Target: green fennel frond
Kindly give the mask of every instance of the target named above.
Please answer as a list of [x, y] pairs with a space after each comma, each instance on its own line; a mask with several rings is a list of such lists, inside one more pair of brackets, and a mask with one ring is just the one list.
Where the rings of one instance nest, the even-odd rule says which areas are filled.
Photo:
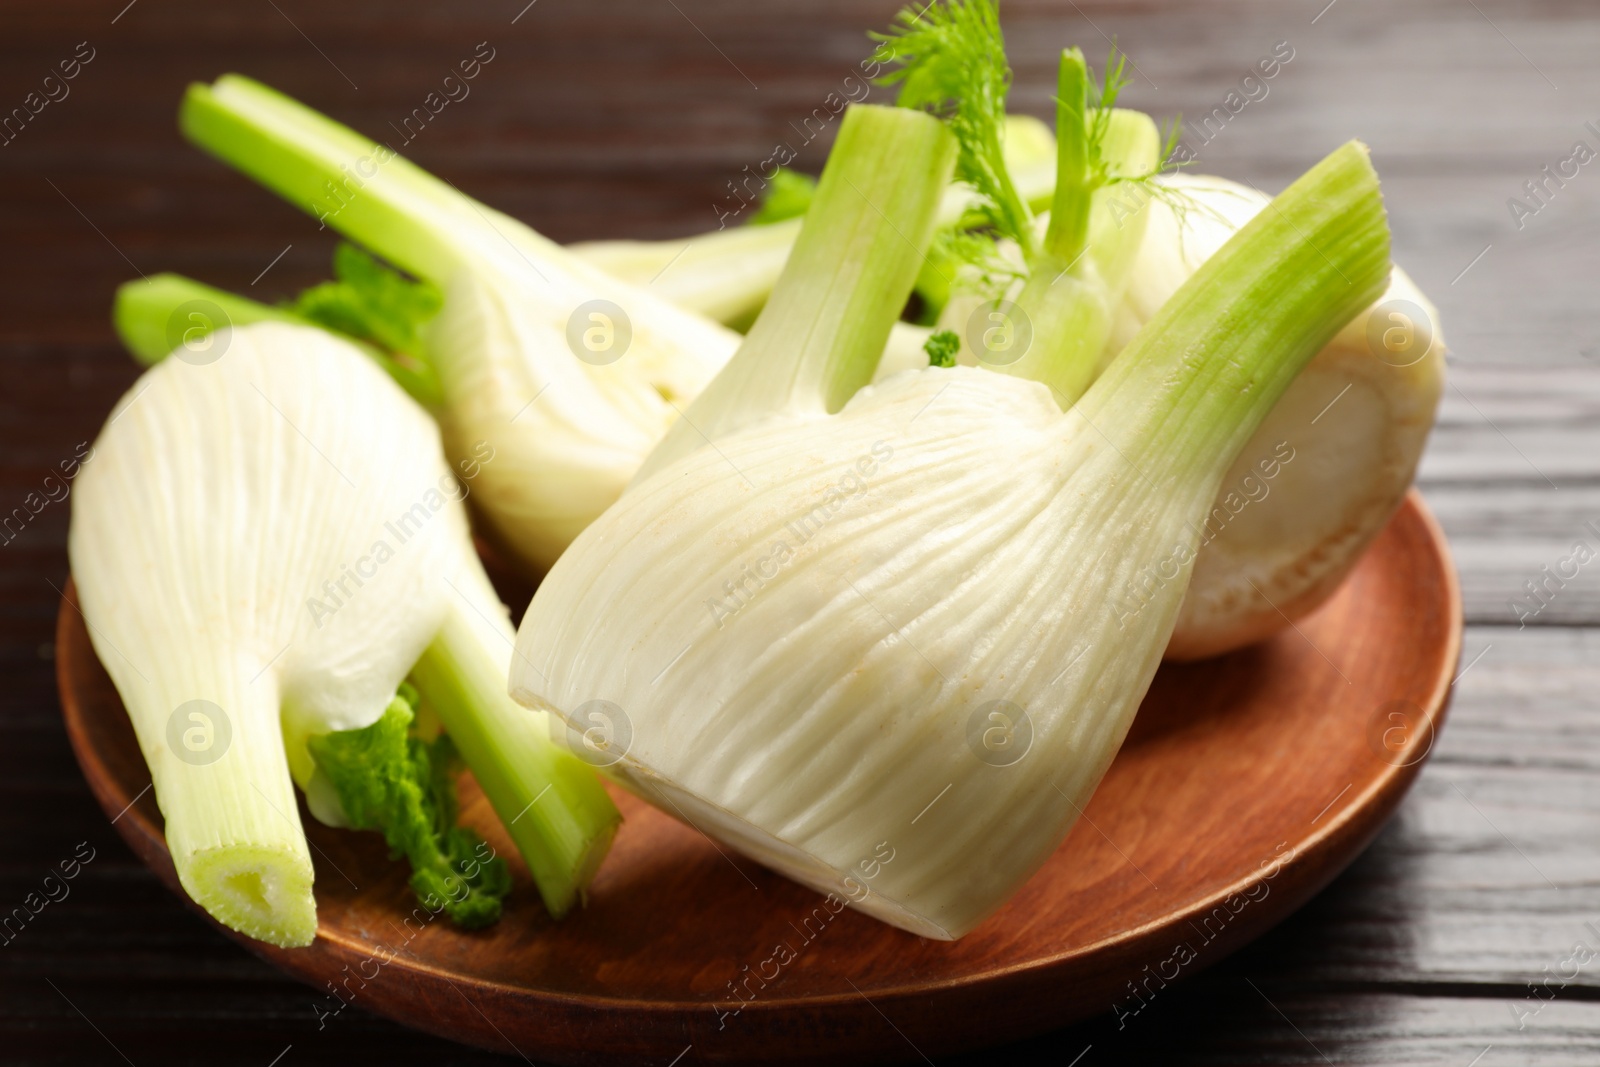
[[1168, 122], [1155, 168], [1141, 173], [1123, 173], [1105, 161], [1102, 150], [1109, 127], [1111, 113], [1121, 92], [1133, 81], [1127, 74], [1128, 59], [1114, 41], [1102, 77], [1098, 83], [1091, 80], [1090, 97], [1094, 112], [1088, 127], [1088, 153], [1091, 187], [1127, 186], [1127, 190], [1119, 190], [1119, 200], [1112, 205], [1113, 215], [1123, 217], [1131, 210], [1141, 210], [1143, 205], [1152, 200], [1162, 203], [1177, 217], [1181, 239], [1189, 213], [1195, 212], [1218, 221], [1227, 221], [1221, 213], [1182, 190], [1157, 180], [1163, 175], [1175, 173], [1189, 162], [1173, 159], [1182, 133], [1181, 116]]
[[928, 338], [923, 347], [929, 358], [929, 366], [934, 367], [953, 367], [956, 363], [956, 355], [961, 345], [960, 336], [950, 329], [936, 331]]
[[803, 216], [807, 213], [816, 190], [817, 178], [786, 168], [779, 167], [772, 176], [759, 208], [746, 223], [752, 226], [768, 225]]
[[1091, 105], [1095, 110], [1088, 131], [1090, 169], [1096, 185], [1132, 184], [1145, 186], [1148, 193], [1177, 211], [1184, 209], [1179, 205], [1198, 206], [1187, 194], [1155, 182], [1158, 175], [1174, 173], [1192, 162], [1173, 159], [1182, 134], [1181, 115], [1168, 122], [1157, 157], [1157, 167], [1139, 174], [1123, 174], [1103, 158], [1102, 150], [1109, 127], [1111, 113], [1121, 92], [1133, 81], [1126, 73], [1128, 62], [1126, 56], [1113, 41], [1103, 76], [1098, 83], [1092, 82], [1090, 87]]
[[928, 256], [929, 262], [936, 265], [950, 277], [950, 288], [977, 295], [986, 300], [999, 299], [1016, 282], [1025, 278], [1027, 273], [1020, 263], [1006, 255], [1006, 248], [997, 239], [997, 235], [990, 229], [975, 230], [950, 229], [936, 234]]
[[1112, 111], [1121, 92], [1131, 81], [1126, 75], [1126, 58], [1114, 41], [1101, 78], [1098, 83], [1091, 77], [1089, 84], [1089, 118], [1086, 125], [1087, 141], [1087, 160], [1091, 188], [1107, 184], [1121, 176], [1113, 174], [1104, 157], [1103, 146], [1110, 127]]
[[877, 80], [879, 85], [899, 85], [898, 105], [924, 109], [945, 120], [958, 144], [956, 178], [970, 185], [981, 199], [975, 209], [996, 236], [1016, 241], [1030, 255], [1035, 245], [1031, 210], [1015, 189], [1002, 155], [1006, 97], [1011, 83], [1011, 71], [1006, 59], [996, 0], [943, 0], [920, 9], [908, 7], [899, 12], [887, 33], [871, 33], [886, 61], [898, 67]]
[[323, 327], [375, 344], [382, 349], [420, 359], [423, 348], [419, 330], [442, 306], [442, 296], [436, 287], [426, 282], [414, 282], [353, 245], [341, 243], [334, 252], [335, 281], [325, 282], [303, 291], [288, 310]]
[[1128, 182], [1139, 183], [1147, 182], [1168, 168], [1166, 163], [1176, 145], [1180, 127], [1175, 124], [1170, 126], [1155, 169], [1139, 174], [1127, 174], [1120, 171], [1106, 159], [1103, 149], [1111, 124], [1111, 117], [1121, 93], [1133, 81], [1127, 74], [1128, 60], [1114, 40], [1102, 74], [1098, 82], [1091, 78], [1089, 88], [1090, 119], [1087, 124], [1087, 157], [1091, 188]]
[[319, 770], [332, 782], [346, 816], [355, 829], [380, 830], [395, 857], [405, 855], [412, 869], [410, 888], [431, 911], [441, 907], [454, 923], [471, 930], [496, 922], [512, 883], [506, 861], [492, 855], [479, 835], [457, 824], [458, 808], [454, 777], [460, 761], [447, 734], [425, 742], [412, 731], [418, 699], [415, 689], [404, 683], [382, 717], [368, 727], [309, 738], [308, 746]]

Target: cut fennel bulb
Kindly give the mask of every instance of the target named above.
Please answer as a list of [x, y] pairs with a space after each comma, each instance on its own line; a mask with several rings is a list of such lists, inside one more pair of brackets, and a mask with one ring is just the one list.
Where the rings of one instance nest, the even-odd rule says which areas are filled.
[[442, 403], [438, 411], [447, 452], [454, 461], [468, 460], [473, 444], [486, 441], [498, 455], [477, 486], [477, 504], [501, 546], [530, 569], [546, 568], [584, 526], [612, 502], [682, 408], [710, 379], [738, 344], [738, 335], [651, 292], [613, 278], [511, 218], [482, 205], [392, 152], [257, 82], [231, 75], [189, 89], [179, 119], [187, 137], [392, 264], [436, 285], [445, 296], [441, 313], [424, 331], [422, 355], [437, 377]]
[[[542, 583], [520, 626], [511, 693], [582, 728], [598, 704], [629, 729], [611, 754], [610, 774], [655, 803], [773, 868], [897, 926], [931, 938], [958, 938], [1001, 905], [1059, 845], [1116, 752], [1163, 653], [1178, 614], [1203, 519], [1229, 467], [1299, 370], [1387, 284], [1389, 239], [1380, 193], [1364, 148], [1350, 143], [1301, 178], [1189, 279], [1076, 405], [1064, 412], [1044, 383], [969, 367], [915, 369], [861, 389], [835, 412], [827, 404], [838, 386], [871, 375], [834, 349], [745, 345], [717, 380], [751, 381], [757, 358], [786, 389], [729, 389], [725, 402], [766, 408], [719, 416], [724, 431], [641, 480], [575, 542]], [[1128, 583], [1170, 564], [1176, 574], [1131, 614], [1118, 612]], [[786, 272], [768, 309], [786, 304], [785, 289], [827, 285], [833, 273]], [[887, 328], [897, 309], [856, 309], [856, 328]], [[859, 874], [886, 843], [896, 855], [869, 884]], [[864, 271], [862, 285], [899, 266], [886, 256]], [[826, 170], [804, 232], [810, 232], [830, 180]]]
[[[388, 710], [402, 680], [416, 666], [420, 688], [522, 850], [553, 913], [570, 907], [608, 847], [618, 816], [591, 771], [549, 742], [545, 725], [504, 696], [511, 627], [471, 547], [457, 476], [443, 456], [435, 423], [365, 355], [321, 330], [265, 321], [212, 334], [202, 357], [189, 349], [152, 367], [118, 403], [76, 485], [69, 550], [82, 610], [97, 653], [121, 694], [151, 773], [173, 863], [184, 890], [220, 922], [277, 945], [308, 945], [316, 930], [311, 863], [291, 784], [305, 788], [312, 811], [327, 822], [345, 824], [337, 773], [317, 766], [308, 741], [369, 727]], [[537, 795], [544, 801], [511, 824]]]
[[[1318, 607], [1333, 593], [1405, 497], [1426, 443], [1443, 386], [1446, 350], [1435, 307], [1397, 266], [1379, 299], [1342, 329], [1296, 379], [1227, 472], [1203, 526], [1205, 535], [1167, 656], [1192, 660], [1228, 651], [1264, 638]], [[1117, 201], [1118, 214], [1147, 213], [1147, 232], [1102, 360], [1109, 362], [1202, 264], [1270, 203], [1264, 193], [1219, 177], [1176, 174], [1158, 180], [1178, 197], [1149, 197], [1134, 189]], [[1136, 604], [1145, 592], [1135, 589], [1130, 600]]]

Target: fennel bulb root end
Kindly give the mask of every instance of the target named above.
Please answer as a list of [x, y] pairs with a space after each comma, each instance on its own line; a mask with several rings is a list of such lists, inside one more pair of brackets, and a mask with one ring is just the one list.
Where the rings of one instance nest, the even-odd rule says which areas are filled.
[[[1298, 375], [1229, 468], [1202, 523], [1202, 541], [1186, 599], [1167, 651], [1167, 659], [1192, 660], [1218, 655], [1268, 637], [1321, 605], [1335, 592], [1401, 503], [1415, 475], [1443, 391], [1446, 347], [1437, 309], [1398, 266], [1381, 295], [1338, 333]], [[1268, 195], [1224, 178], [1186, 173], [1163, 176], [1138, 212], [1150, 220], [1103, 362], [1115, 356], [1170, 298], [1239, 228], [1267, 210]]]

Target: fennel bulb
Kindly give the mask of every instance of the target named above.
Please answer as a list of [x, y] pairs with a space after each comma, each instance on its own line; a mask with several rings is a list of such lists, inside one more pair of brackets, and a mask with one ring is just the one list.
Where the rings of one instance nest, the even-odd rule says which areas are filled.
[[453, 461], [467, 460], [474, 445], [486, 441], [498, 456], [477, 487], [478, 506], [499, 544], [527, 567], [542, 570], [616, 496], [689, 399], [696, 395], [737, 346], [738, 335], [649, 291], [613, 278], [513, 219], [482, 205], [381, 146], [250, 79], [228, 74], [212, 85], [191, 85], [179, 118], [187, 137], [387, 261], [436, 286], [444, 294], [441, 312], [422, 332], [422, 358], [437, 378], [446, 451]]
[[[123, 698], [149, 768], [174, 865], [184, 890], [219, 921], [252, 937], [282, 945], [309, 945], [316, 928], [312, 867], [292, 785], [304, 787], [314, 814], [333, 824], [372, 821], [341, 806], [341, 778], [314, 758], [311, 744], [370, 727], [391, 710], [400, 683], [410, 672], [512, 833], [554, 914], [569, 908], [609, 846], [617, 814], [589, 769], [549, 744], [542, 723], [503, 697], [510, 656], [510, 624], [472, 549], [458, 483], [431, 419], [359, 350], [317, 329], [277, 322], [211, 334], [207, 362], [169, 359], [147, 371], [116, 406], [76, 487], [68, 551], [93, 645]], [[547, 787], [551, 795], [513, 826], [512, 818]]]
[[[889, 118], [852, 107], [800, 237], [820, 245], [813, 256], [796, 251], [750, 338], [689, 413], [710, 441], [656, 465], [578, 539], [542, 583], [520, 626], [511, 693], [580, 727], [600, 700], [630, 728], [606, 772], [658, 805], [786, 875], [924, 937], [958, 938], [1003, 903], [1060, 843], [1114, 755], [1159, 662], [1179, 610], [1202, 519], [1230, 464], [1301, 367], [1381, 289], [1388, 275], [1388, 233], [1376, 178], [1360, 145], [1346, 145], [1301, 179], [1190, 278], [1079, 402], [1064, 412], [1047, 385], [1027, 377], [962, 367], [914, 369], [856, 391], [878, 359], [850, 347], [865, 331], [885, 332], [899, 308], [850, 298], [867, 287], [908, 284], [904, 262], [863, 236], [868, 217], [836, 234], [825, 227], [859, 182], [829, 179], [867, 161]], [[811, 299], [851, 320], [830, 343], [762, 335], [765, 318]], [[1175, 557], [1180, 577], [1156, 591], [1135, 618], [1118, 622], [1113, 602], [1125, 583]], [[820, 246], [874, 249], [849, 288], [838, 286]], [[886, 842], [898, 856], [867, 889], [855, 874]], [[911, 204], [925, 193], [914, 172], [897, 175]], [[934, 151], [935, 132], [895, 127]]]

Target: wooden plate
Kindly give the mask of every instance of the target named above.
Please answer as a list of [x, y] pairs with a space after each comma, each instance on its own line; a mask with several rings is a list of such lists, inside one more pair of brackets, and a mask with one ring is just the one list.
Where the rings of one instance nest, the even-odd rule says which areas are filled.
[[[1352, 861], [1390, 816], [1430, 750], [1443, 717], [1459, 650], [1462, 605], [1442, 534], [1414, 492], [1331, 603], [1272, 641], [1218, 660], [1162, 668], [1121, 752], [1070, 838], [1006, 908], [959, 943], [924, 941], [847, 910], [833, 916], [817, 896], [717, 846], [694, 830], [626, 796], [617, 797], [627, 819], [584, 911], [557, 925], [545, 916], [523, 870], [503, 921], [477, 935], [413, 918], [403, 867], [389, 862], [378, 836], [331, 830], [305, 819], [316, 856], [319, 935], [309, 949], [281, 950], [242, 939], [254, 952], [317, 989], [329, 1014], [353, 1003], [409, 1025], [486, 1048], [566, 1064], [916, 1059], [1029, 1035], [1095, 1014], [1136, 1012], [1168, 984], [1192, 975], [1282, 920]], [[70, 588], [58, 620], [58, 674], [67, 728], [86, 779], [126, 841], [178, 893], [144, 763], [119, 698], [95, 657]], [[514, 852], [470, 778], [462, 781], [465, 817], [509, 857]]]

